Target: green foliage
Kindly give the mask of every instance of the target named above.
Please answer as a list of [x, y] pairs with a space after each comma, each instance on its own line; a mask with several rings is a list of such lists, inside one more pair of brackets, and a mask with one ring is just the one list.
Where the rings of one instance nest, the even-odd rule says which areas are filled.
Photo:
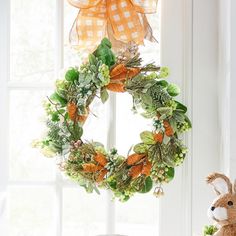
[[151, 144], [155, 144], [155, 142], [154, 137], [152, 132], [148, 131], [143, 131], [140, 135], [140, 137], [143, 143], [148, 145]]
[[72, 68], [68, 70], [65, 75], [65, 79], [70, 82], [73, 82], [78, 80], [79, 76], [79, 72], [76, 68]]
[[67, 102], [67, 100], [61, 96], [56, 92], [54, 92], [50, 97], [51, 100], [55, 102], [60, 104], [62, 107], [66, 106]]
[[204, 236], [212, 235], [218, 231], [217, 227], [213, 225], [209, 225], [211, 226], [205, 226], [204, 229]]
[[110, 42], [107, 38], [104, 38], [101, 43], [98, 47], [94, 53], [95, 56], [105, 64], [110, 67], [111, 66], [115, 64], [116, 58], [114, 54], [111, 49], [112, 46]]
[[173, 97], [177, 96], [177, 94], [178, 96], [180, 92], [180, 88], [175, 84], [169, 84], [167, 88], [167, 91], [169, 94], [170, 95]]
[[[109, 96], [106, 86], [110, 83], [110, 71], [113, 65], [116, 66], [116, 58], [111, 48], [111, 44], [109, 40], [105, 38], [98, 47], [93, 54], [89, 55], [88, 61], [80, 66], [80, 68], [74, 67], [68, 69], [63, 79], [56, 81], [56, 87], [55, 91], [44, 104], [44, 106], [47, 116], [47, 133], [44, 139], [35, 143], [34, 146], [40, 148], [44, 155], [50, 157], [58, 155], [65, 156], [65, 159], [62, 164], [63, 169], [67, 175], [85, 189], [88, 193], [95, 192], [99, 193], [98, 188], [103, 188], [111, 190], [118, 199], [123, 202], [127, 201], [136, 193], [146, 193], [152, 190], [154, 184], [158, 186], [164, 183], [168, 183], [174, 178], [175, 170], [174, 168], [182, 164], [187, 152], [187, 148], [183, 144], [179, 135], [192, 127], [191, 122], [186, 114], [187, 112], [187, 107], [173, 98], [178, 95], [180, 91], [177, 86], [166, 81], [165, 78], [169, 75], [169, 71], [166, 67], [160, 68], [151, 63], [141, 67], [142, 60], [138, 54], [129, 60], [125, 65], [132, 73], [132, 69], [137, 70], [139, 73], [132, 78], [125, 80], [124, 85], [125, 90], [132, 96], [133, 102], [133, 110], [139, 113], [148, 119], [153, 119], [153, 129], [150, 131], [145, 131], [141, 132], [140, 137], [141, 141], [129, 150], [137, 154], [143, 154], [140, 159], [139, 155], [131, 156], [138, 159], [135, 163], [129, 163], [125, 157], [118, 154], [115, 147], [108, 152], [100, 142], [88, 142], [82, 139], [84, 117], [88, 115], [90, 105], [94, 100], [98, 96], [103, 104], [108, 100]], [[138, 67], [138, 69], [129, 68], [130, 67]], [[134, 174], [134, 171], [140, 171]]]
[[102, 103], [104, 103], [108, 100], [109, 96], [109, 95], [106, 89], [104, 88], [102, 88], [100, 92], [100, 95]]
[[153, 182], [151, 177], [150, 176], [146, 178], [145, 181], [145, 182], [142, 189], [138, 192], [142, 193], [147, 193], [151, 191], [153, 187]]

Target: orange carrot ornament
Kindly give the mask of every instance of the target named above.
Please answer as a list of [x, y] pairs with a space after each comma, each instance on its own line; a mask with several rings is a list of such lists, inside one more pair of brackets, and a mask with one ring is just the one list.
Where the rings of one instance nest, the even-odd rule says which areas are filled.
[[162, 143], [163, 141], [164, 135], [160, 132], [159, 133], [155, 133], [154, 136], [154, 138], [155, 142]]
[[110, 83], [105, 87], [109, 90], [115, 92], [123, 92], [121, 93], [125, 92], [124, 85], [123, 83]]
[[146, 155], [147, 154], [135, 154], [137, 153], [133, 154], [129, 156], [128, 156], [127, 160], [127, 164], [129, 165], [133, 165], [143, 159]]
[[103, 167], [99, 165], [96, 165], [92, 163], [87, 163], [82, 165], [83, 169], [84, 172], [87, 173], [94, 173], [98, 171], [103, 169]]
[[102, 170], [101, 170], [97, 178], [96, 177], [96, 182], [98, 182], [99, 183], [103, 181], [105, 176], [108, 172], [108, 170], [104, 169]]
[[77, 107], [75, 103], [73, 102], [71, 102], [67, 104], [67, 108], [68, 114], [70, 119], [75, 122], [77, 119]]
[[143, 175], [150, 176], [151, 172], [152, 165], [150, 161], [147, 159], [143, 166], [142, 173]]
[[98, 154], [94, 156], [94, 160], [102, 166], [104, 166], [102, 167], [106, 166], [107, 162], [107, 158], [105, 157], [106, 156], [100, 153], [98, 153]]
[[138, 177], [142, 172], [143, 168], [143, 163], [141, 163], [139, 164], [134, 166], [130, 168], [130, 170], [129, 174], [133, 179]]

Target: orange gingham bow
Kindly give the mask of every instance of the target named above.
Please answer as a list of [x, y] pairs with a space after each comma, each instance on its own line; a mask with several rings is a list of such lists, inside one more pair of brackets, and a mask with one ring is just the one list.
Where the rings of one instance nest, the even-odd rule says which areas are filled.
[[145, 13], [155, 13], [156, 11], [158, 0], [68, 0], [70, 4], [80, 9], [79, 13], [74, 23], [70, 33], [70, 42], [79, 48], [84, 48], [91, 50], [98, 45], [105, 36], [109, 38], [113, 45], [113, 48], [118, 49], [122, 48], [123, 46], [132, 41], [138, 44], [143, 44], [144, 38], [155, 42], [156, 40], [153, 36], [151, 27], [148, 22]]

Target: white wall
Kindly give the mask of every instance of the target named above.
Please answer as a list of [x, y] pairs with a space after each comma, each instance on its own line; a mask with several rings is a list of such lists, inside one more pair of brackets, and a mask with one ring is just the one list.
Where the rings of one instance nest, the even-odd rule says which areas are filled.
[[236, 43], [236, 2], [232, 0], [219, 0], [219, 75], [218, 79], [219, 83], [219, 90], [220, 98], [219, 103], [220, 111], [219, 115], [221, 124], [221, 163], [222, 171], [228, 174], [232, 178], [236, 178], [236, 134], [236, 122], [235, 124], [236, 116], [236, 95], [235, 91], [236, 87]]
[[171, 79], [182, 85], [184, 95], [183, 100], [188, 104], [193, 123], [193, 130], [187, 140], [190, 150], [188, 158], [183, 168], [179, 168], [176, 179], [167, 189], [165, 198], [162, 199], [161, 204], [162, 215], [160, 227], [160, 235], [173, 236], [173, 228], [176, 236], [201, 235], [203, 226], [210, 223], [207, 214], [207, 210], [211, 202], [215, 196], [210, 188], [206, 185], [205, 180], [206, 176], [211, 172], [220, 170], [220, 153], [221, 149], [220, 142], [220, 131], [218, 93], [218, 24], [219, 20], [218, 9], [218, 2], [214, 0], [166, 0], [162, 2], [162, 38], [161, 45], [162, 53], [161, 62], [170, 67], [172, 74]]

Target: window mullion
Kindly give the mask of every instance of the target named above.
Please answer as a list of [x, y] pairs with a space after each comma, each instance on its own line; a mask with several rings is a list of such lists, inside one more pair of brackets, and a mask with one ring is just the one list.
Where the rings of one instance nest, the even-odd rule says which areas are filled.
[[[108, 123], [107, 136], [107, 148], [108, 150], [112, 148], [116, 145], [116, 95], [114, 94], [110, 94], [110, 96], [108, 106], [108, 120], [107, 125]], [[106, 225], [106, 233], [109, 234], [114, 234], [115, 232], [115, 202], [111, 201], [112, 197], [111, 191], [110, 193], [108, 190], [107, 195], [107, 206], [106, 204], [107, 210], [106, 208], [107, 212], [106, 218], [107, 216]]]
[[[54, 69], [55, 73], [55, 78], [57, 78], [59, 73], [63, 68], [64, 64], [64, 49], [63, 51], [64, 45], [64, 1], [62, 0], [56, 0], [55, 19], [55, 56], [54, 63], [55, 61]], [[56, 174], [55, 178], [56, 180], [55, 189], [56, 205], [55, 215], [56, 223], [55, 221], [56, 227], [56, 236], [62, 236], [63, 214], [63, 195], [62, 178], [61, 174], [57, 168], [56, 170]]]
[[1, 175], [0, 182], [0, 231], [2, 235], [7, 235], [6, 228], [7, 228], [6, 215], [6, 194], [8, 182], [8, 162], [9, 158], [8, 147], [8, 136], [9, 128], [8, 130], [9, 112], [8, 105], [9, 103], [7, 87], [7, 81], [9, 80], [10, 72], [9, 68], [10, 56], [10, 1], [0, 1], [0, 14], [1, 18], [0, 23], [0, 57], [0, 115], [1, 113], [0, 120], [0, 171]]

